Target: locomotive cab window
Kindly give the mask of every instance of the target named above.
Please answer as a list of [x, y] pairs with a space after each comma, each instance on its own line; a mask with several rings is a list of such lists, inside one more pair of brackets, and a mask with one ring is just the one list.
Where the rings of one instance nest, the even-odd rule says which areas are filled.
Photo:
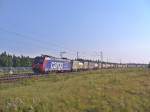
[[40, 57], [36, 57], [34, 61], [34, 64], [43, 64], [44, 58]]

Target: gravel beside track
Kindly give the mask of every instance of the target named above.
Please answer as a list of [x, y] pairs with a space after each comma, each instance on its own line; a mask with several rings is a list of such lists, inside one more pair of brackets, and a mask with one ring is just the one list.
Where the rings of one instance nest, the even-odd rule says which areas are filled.
[[14, 75], [9, 75], [0, 77], [0, 83], [7, 83], [14, 82], [19, 80], [32, 78], [35, 77], [40, 77], [45, 75], [41, 75], [29, 74], [12, 74]]

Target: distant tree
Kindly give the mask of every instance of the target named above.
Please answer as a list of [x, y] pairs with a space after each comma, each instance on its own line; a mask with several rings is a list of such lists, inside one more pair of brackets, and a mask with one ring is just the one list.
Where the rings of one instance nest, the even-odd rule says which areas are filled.
[[148, 68], [150, 68], [150, 63], [149, 61]]
[[5, 65], [9, 67], [13, 66], [12, 56], [11, 55], [7, 55], [7, 65]]
[[31, 58], [28, 56], [26, 57], [22, 55], [20, 56], [11, 55], [6, 53], [7, 52], [2, 52], [0, 55], [0, 67], [13, 67], [11, 66], [16, 67], [28, 67], [32, 65], [32, 58]]
[[8, 65], [7, 59], [7, 55], [6, 52], [3, 52], [0, 56], [1, 56], [0, 60], [1, 58], [1, 66], [5, 66], [4, 67]]

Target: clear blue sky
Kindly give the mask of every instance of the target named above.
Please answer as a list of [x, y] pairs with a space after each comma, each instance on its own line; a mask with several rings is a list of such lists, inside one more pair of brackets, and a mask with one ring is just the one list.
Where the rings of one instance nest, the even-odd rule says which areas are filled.
[[79, 56], [87, 58], [98, 58], [99, 51], [103, 51], [105, 59], [118, 62], [120, 59], [124, 62], [137, 62], [141, 63], [150, 61], [150, 4], [149, 0], [0, 0], [0, 52], [5, 51], [19, 55], [21, 54], [26, 55], [34, 56], [42, 54], [51, 54], [58, 55], [60, 51], [67, 51], [66, 55], [72, 57], [77, 53], [74, 52], [79, 51]]

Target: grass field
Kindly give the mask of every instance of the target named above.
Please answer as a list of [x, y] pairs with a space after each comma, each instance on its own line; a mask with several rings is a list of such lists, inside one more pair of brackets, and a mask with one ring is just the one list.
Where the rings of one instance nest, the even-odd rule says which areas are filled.
[[38, 79], [36, 78], [29, 80], [24, 80], [16, 83], [6, 84], [0, 84], [0, 112], [150, 112], [150, 71], [143, 69], [126, 69], [122, 70], [104, 70], [87, 72], [73, 73], [62, 74], [58, 75], [52, 74], [51, 76], [47, 76], [47, 78], [42, 78]]

